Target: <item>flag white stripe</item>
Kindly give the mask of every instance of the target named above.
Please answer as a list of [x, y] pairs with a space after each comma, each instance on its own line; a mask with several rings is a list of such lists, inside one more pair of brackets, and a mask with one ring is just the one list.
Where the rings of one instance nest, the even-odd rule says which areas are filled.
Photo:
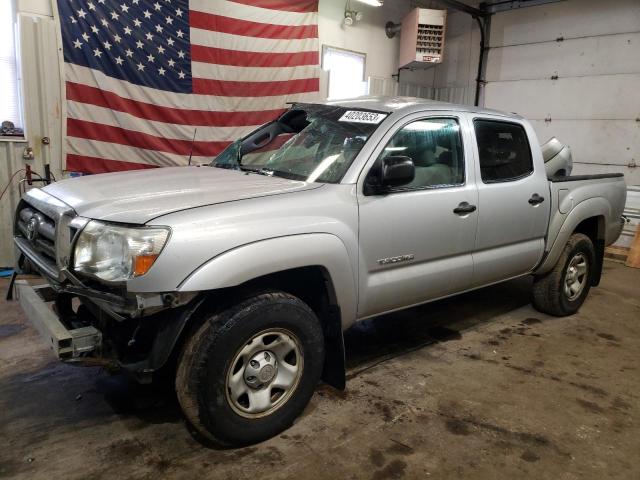
[[319, 75], [319, 67], [311, 65], [292, 67], [264, 67], [260, 68], [231, 66], [211, 64], [199, 62], [192, 62], [192, 73], [194, 78], [212, 79], [224, 81], [258, 82], [263, 81], [285, 81], [299, 79], [317, 78]]
[[112, 78], [99, 71], [73, 64], [65, 64], [67, 80], [92, 87], [100, 88], [105, 91], [114, 93], [124, 98], [170, 108], [217, 111], [252, 111], [271, 110], [286, 106], [286, 102], [313, 102], [318, 100], [320, 92], [315, 92], [263, 97], [225, 97], [208, 95], [186, 94], [174, 93], [133, 84], [129, 82]]
[[[122, 161], [133, 163], [140, 163], [161, 166], [183, 166], [188, 164], [188, 155], [180, 155], [128, 146], [95, 140], [91, 140], [75, 137], [68, 137], [67, 142], [67, 153], [104, 159]], [[209, 163], [214, 157], [206, 157], [193, 155], [192, 159], [192, 163]]]
[[132, 115], [107, 108], [68, 100], [67, 105], [68, 118], [92, 122], [115, 127], [168, 139], [192, 141], [196, 127], [196, 140], [212, 142], [223, 141], [232, 141], [238, 139], [257, 127], [257, 125], [236, 127], [218, 127], [183, 125], [147, 120], [142, 120]]
[[190, 10], [213, 14], [240, 20], [246, 20], [260, 23], [291, 26], [310, 25], [317, 24], [318, 12], [292, 12], [268, 9], [222, 0], [190, 0]]
[[229, 50], [270, 53], [293, 53], [307, 51], [317, 51], [319, 43], [317, 38], [296, 39], [281, 39], [257, 38], [211, 31], [195, 28], [190, 28], [190, 39], [192, 44]]

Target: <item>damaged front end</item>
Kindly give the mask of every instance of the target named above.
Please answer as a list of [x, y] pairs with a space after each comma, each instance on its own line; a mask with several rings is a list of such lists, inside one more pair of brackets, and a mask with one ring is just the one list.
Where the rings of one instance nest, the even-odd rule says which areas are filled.
[[[146, 383], [152, 379], [152, 374], [167, 362], [185, 325], [201, 302], [194, 294], [177, 298], [171, 295], [162, 295], [168, 303], [145, 310], [141, 299], [130, 302], [116, 295], [57, 284], [31, 285], [25, 280], [16, 280], [15, 285], [15, 296], [30, 322], [47, 341], [57, 357], [67, 363], [88, 366], [101, 366], [112, 371], [124, 370], [135, 375], [139, 381]], [[108, 303], [118, 298], [118, 304]]]
[[84, 365], [98, 365], [113, 370], [124, 370], [133, 374], [142, 382], [150, 381], [153, 373], [162, 367], [168, 360], [184, 327], [202, 300], [197, 293], [164, 292], [156, 293], [128, 293], [125, 283], [108, 285], [92, 277], [75, 275], [70, 266], [74, 244], [89, 220], [77, 216], [69, 206], [39, 190], [32, 190], [19, 204], [14, 227], [14, 241], [19, 250], [18, 271], [36, 270], [49, 283], [42, 285], [31, 285], [25, 280], [15, 281], [15, 296], [30, 321], [47, 341], [58, 358], [65, 362]]

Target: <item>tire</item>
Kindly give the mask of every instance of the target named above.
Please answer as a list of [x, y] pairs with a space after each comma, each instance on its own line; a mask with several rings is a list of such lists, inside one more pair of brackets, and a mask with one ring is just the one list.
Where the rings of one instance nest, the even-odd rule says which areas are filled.
[[[282, 292], [271, 292], [253, 296], [221, 312], [210, 315], [185, 343], [179, 361], [176, 376], [176, 390], [178, 399], [186, 418], [201, 438], [218, 447], [244, 446], [268, 439], [288, 428], [301, 413], [309, 401], [320, 378], [324, 361], [324, 339], [320, 322], [312, 310], [298, 298]], [[288, 383], [289, 387], [278, 388]], [[241, 396], [237, 393], [246, 390]]]
[[[567, 316], [576, 313], [584, 302], [589, 292], [591, 286], [593, 273], [596, 266], [596, 258], [594, 246], [590, 238], [583, 234], [574, 233], [569, 239], [561, 255], [553, 269], [545, 275], [535, 278], [533, 286], [533, 305], [538, 311], [555, 316]], [[586, 270], [582, 274], [582, 264]]]

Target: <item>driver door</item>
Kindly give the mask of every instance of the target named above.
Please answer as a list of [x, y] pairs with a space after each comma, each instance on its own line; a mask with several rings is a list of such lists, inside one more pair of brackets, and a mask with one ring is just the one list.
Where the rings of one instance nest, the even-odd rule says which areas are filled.
[[[374, 152], [358, 183], [359, 225], [360, 254], [359, 259], [359, 294], [358, 317], [362, 318], [420, 303], [470, 288], [473, 271], [472, 251], [474, 247], [478, 213], [470, 208], [477, 205], [478, 196], [471, 156], [465, 153], [471, 151], [466, 118], [458, 115], [441, 113], [436, 116], [414, 115], [405, 118], [389, 131]], [[368, 195], [363, 194], [363, 186], [367, 173], [377, 160], [389, 155], [404, 155], [412, 158], [416, 169], [415, 180], [409, 184], [391, 189], [386, 194]]]

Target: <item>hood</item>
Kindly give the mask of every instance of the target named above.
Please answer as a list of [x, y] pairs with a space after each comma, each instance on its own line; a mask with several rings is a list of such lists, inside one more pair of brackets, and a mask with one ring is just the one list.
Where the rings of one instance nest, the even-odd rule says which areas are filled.
[[272, 195], [276, 195], [317, 188], [322, 185], [212, 167], [168, 167], [124, 172], [101, 174], [68, 179], [51, 184], [42, 190], [74, 208], [78, 215], [89, 218], [120, 222], [142, 224], [156, 217], [181, 210], [202, 206]]

